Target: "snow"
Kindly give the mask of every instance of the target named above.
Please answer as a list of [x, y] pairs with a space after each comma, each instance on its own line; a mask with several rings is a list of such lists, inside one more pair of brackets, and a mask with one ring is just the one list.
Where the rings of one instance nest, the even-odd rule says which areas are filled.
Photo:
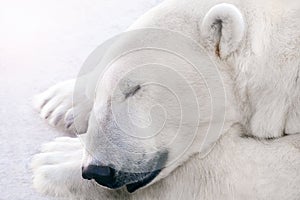
[[29, 165], [32, 156], [38, 152], [41, 144], [49, 141], [62, 133], [48, 126], [31, 107], [31, 100], [34, 94], [41, 92], [56, 83], [76, 76], [81, 65], [92, 50], [107, 39], [124, 30], [137, 18], [162, 0], [65, 0], [61, 1], [55, 0], [0, 0], [0, 137], [0, 200], [37, 200], [52, 199], [48, 197], [44, 197], [34, 191], [32, 187], [32, 175]]

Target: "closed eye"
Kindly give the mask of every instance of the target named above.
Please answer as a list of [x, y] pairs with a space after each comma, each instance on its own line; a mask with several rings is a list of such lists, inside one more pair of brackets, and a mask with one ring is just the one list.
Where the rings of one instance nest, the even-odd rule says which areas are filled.
[[139, 85], [137, 85], [133, 87], [125, 93], [124, 92], [125, 98], [126, 99], [131, 96], [134, 96], [141, 88], [141, 86]]

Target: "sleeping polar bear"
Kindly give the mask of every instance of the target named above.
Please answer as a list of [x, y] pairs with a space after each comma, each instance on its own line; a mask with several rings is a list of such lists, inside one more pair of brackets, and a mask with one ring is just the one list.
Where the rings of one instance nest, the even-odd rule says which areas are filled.
[[[34, 172], [34, 187], [42, 193], [58, 196], [70, 197], [74, 199], [228, 199], [300, 199], [300, 138], [296, 133], [300, 132], [299, 114], [300, 92], [299, 88], [300, 46], [300, 6], [298, 2], [290, 0], [244, 1], [234, 0], [225, 2], [223, 1], [169, 0], [150, 11], [133, 25], [130, 30], [149, 27], [166, 29], [181, 33], [203, 46], [205, 51], [217, 65], [223, 81], [227, 99], [224, 108], [226, 112], [225, 119], [216, 118], [213, 122], [208, 121], [209, 93], [204, 87], [199, 87], [195, 94], [201, 99], [200, 105], [202, 120], [188, 149], [182, 148], [189, 137], [190, 124], [183, 124], [186, 132], [175, 139], [170, 145], [166, 145], [178, 127], [174, 126], [179, 118], [171, 112], [172, 121], [166, 121], [166, 129], [157, 137], [151, 137], [145, 142], [129, 136], [118, 126], [128, 123], [123, 107], [128, 101], [135, 101], [128, 106], [132, 111], [129, 116], [142, 127], [149, 122], [147, 114], [153, 102], [158, 102], [162, 105], [168, 106], [174, 103], [160, 87], [148, 86], [136, 81], [134, 76], [125, 83], [120, 78], [138, 62], [145, 59], [154, 59], [149, 52], [142, 52], [114, 63], [104, 75], [101, 87], [95, 88], [96, 94], [93, 101], [84, 92], [71, 104], [76, 82], [72, 80], [56, 85], [37, 97], [36, 105], [40, 110], [42, 116], [55, 126], [64, 126], [68, 129], [76, 128], [82, 140], [75, 138], [59, 138], [43, 146], [42, 152], [34, 157], [32, 165]], [[206, 149], [200, 148], [203, 142], [203, 134], [211, 126], [223, 124], [222, 135], [207, 155], [203, 156]], [[190, 74], [188, 69], [181, 73], [197, 83], [195, 87], [204, 83], [202, 79]], [[136, 133], [147, 137], [149, 133], [137, 129]], [[286, 134], [290, 136], [272, 140], [263, 140], [263, 138], [277, 138]], [[161, 119], [159, 114], [154, 116], [153, 121], [158, 123]], [[113, 115], [120, 116], [117, 125]], [[139, 76], [144, 77], [143, 71], [137, 71]], [[115, 88], [125, 88], [124, 90], [115, 92]], [[116, 107], [114, 111], [111, 107], [111, 101]], [[178, 85], [180, 92], [186, 92]], [[179, 151], [184, 153], [177, 157]]]

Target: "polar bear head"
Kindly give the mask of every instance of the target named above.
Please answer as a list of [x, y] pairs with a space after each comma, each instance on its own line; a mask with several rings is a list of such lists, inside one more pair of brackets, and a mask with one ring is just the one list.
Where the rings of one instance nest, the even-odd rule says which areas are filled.
[[[248, 47], [249, 43], [258, 47], [257, 37], [253, 39], [248, 20], [254, 20], [243, 10], [232, 4], [223, 4], [205, 5], [198, 3], [190, 5], [183, 4], [179, 1], [169, 1], [142, 17], [132, 28], [158, 27], [179, 32], [191, 38], [201, 44], [209, 56], [200, 56], [199, 60], [205, 65], [213, 60], [220, 72], [226, 93], [227, 101], [220, 100], [220, 110], [226, 110], [226, 116], [218, 117], [211, 119], [211, 90], [217, 91], [221, 88], [207, 88], [206, 79], [190, 69], [188, 64], [178, 59], [164, 59], [163, 53], [158, 56], [150, 49], [145, 49], [129, 56], [125, 56], [112, 63], [109, 69], [105, 72], [101, 81], [97, 83], [94, 107], [90, 118], [88, 131], [85, 141], [86, 151], [83, 162], [83, 177], [87, 179], [93, 179], [102, 186], [112, 189], [126, 187], [128, 192], [132, 192], [152, 184], [166, 177], [194, 155], [205, 153], [218, 138], [207, 136], [208, 131], [211, 127], [222, 126], [221, 133], [225, 132], [227, 123], [239, 122], [249, 127], [250, 132], [268, 136], [269, 132], [282, 132], [283, 123], [274, 123], [272, 116], [268, 116], [273, 104], [281, 107], [275, 116], [285, 117], [287, 109], [280, 98], [267, 97], [273, 100], [270, 106], [256, 95], [277, 94], [271, 87], [272, 83], [270, 79], [265, 80], [257, 71], [257, 66], [261, 66], [267, 61], [248, 54], [254, 49]], [[188, 84], [177, 82], [181, 78], [174, 71], [162, 70], [156, 63], [173, 64], [180, 74]], [[260, 122], [263, 116], [269, 117], [270, 123], [276, 126], [269, 129], [270, 124], [264, 125]], [[162, 87], [161, 82], [168, 84], [173, 90]], [[148, 65], [141, 65], [140, 61], [149, 60]], [[184, 104], [183, 118], [180, 104]], [[253, 64], [257, 65], [253, 69], [248, 68]], [[176, 95], [181, 95], [179, 104]], [[213, 76], [208, 78], [212, 81], [216, 81]], [[188, 92], [192, 90], [188, 86], [192, 86], [194, 93]], [[148, 80], [154, 80], [152, 85]]]

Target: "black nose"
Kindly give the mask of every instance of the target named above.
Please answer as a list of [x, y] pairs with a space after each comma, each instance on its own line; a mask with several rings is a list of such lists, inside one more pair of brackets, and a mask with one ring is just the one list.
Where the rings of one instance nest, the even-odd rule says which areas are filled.
[[90, 165], [86, 167], [83, 167], [82, 170], [82, 177], [85, 179], [89, 180], [93, 179], [98, 183], [101, 185], [111, 188], [114, 188], [115, 180], [115, 171], [113, 168], [106, 166], [102, 166]]

